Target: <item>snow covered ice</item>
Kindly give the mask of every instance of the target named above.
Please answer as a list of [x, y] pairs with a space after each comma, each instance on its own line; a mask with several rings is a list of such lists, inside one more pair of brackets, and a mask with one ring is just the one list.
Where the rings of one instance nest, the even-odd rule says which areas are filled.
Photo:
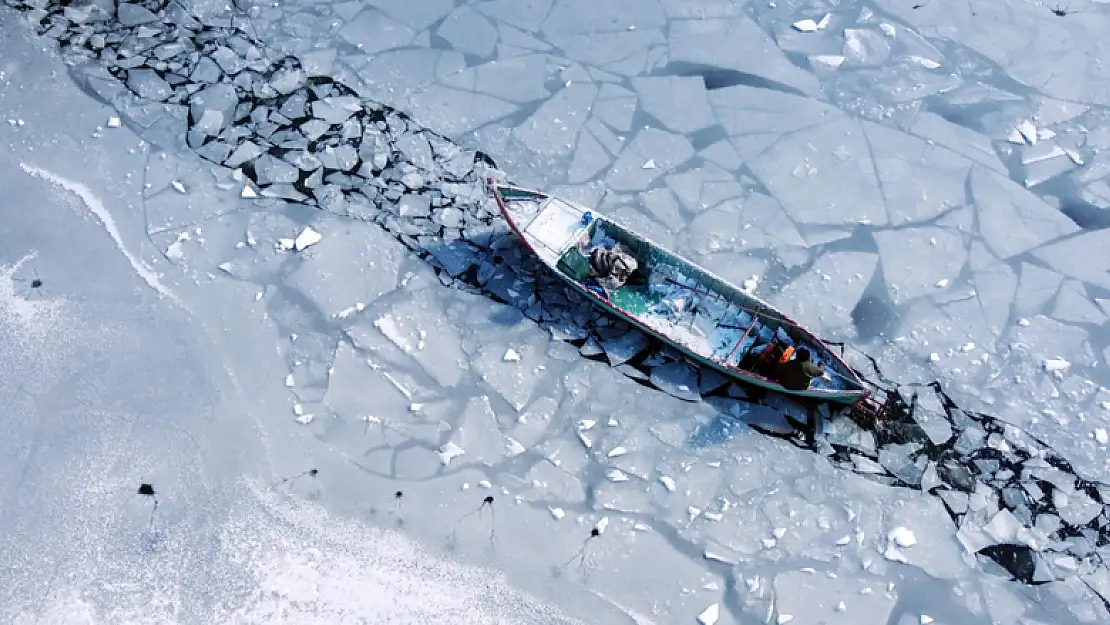
[[[1056, 10], [1040, 3], [759, 3], [647, 0], [209, 3], [4, 1], [0, 13], [1, 182], [8, 195], [0, 220], [0, 385], [5, 417], [0, 518], [12, 549], [1, 552], [0, 620], [7, 622], [403, 622], [776, 623], [1094, 623], [1110, 621], [1107, 544], [1110, 269], [1105, 253], [1110, 216], [1108, 16], [1094, 4]], [[770, 302], [824, 336], [870, 353], [885, 379], [942, 384], [903, 388], [899, 418], [873, 426], [825, 412], [812, 450], [797, 431], [806, 411], [777, 395], [759, 398], [595, 309], [537, 265], [497, 216], [482, 183], [486, 176], [555, 192], [614, 216]], [[871, 362], [850, 348], [844, 358], [871, 377]], [[138, 483], [154, 484], [159, 504], [133, 494]]]

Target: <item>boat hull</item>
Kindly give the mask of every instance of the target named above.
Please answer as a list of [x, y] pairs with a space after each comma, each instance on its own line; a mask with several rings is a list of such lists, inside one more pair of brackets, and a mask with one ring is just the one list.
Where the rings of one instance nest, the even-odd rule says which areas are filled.
[[[739, 382], [763, 388], [771, 391], [804, 399], [843, 405], [852, 405], [869, 397], [870, 393], [858, 378], [853, 379], [861, 387], [847, 389], [813, 388], [801, 390], [788, 389], [773, 380], [707, 356], [643, 322], [635, 315], [596, 293], [560, 269], [549, 250], [537, 250], [502, 197], [502, 192], [529, 194], [544, 198], [550, 197], [542, 192], [496, 184], [490, 181], [502, 216], [523, 244], [558, 276], [561, 280], [601, 309], [626, 321], [646, 334], [655, 338], [673, 348], [692, 360]], [[779, 317], [805, 333], [812, 340], [808, 344], [817, 348], [823, 357], [834, 360], [850, 372], [849, 367], [818, 338], [779, 312]], [[719, 281], [725, 282], [688, 260], [678, 257], [679, 261]], [[649, 245], [661, 249], [641, 235], [633, 234]], [[589, 212], [587, 208], [577, 207], [581, 210]], [[762, 302], [767, 309], [774, 310]]]

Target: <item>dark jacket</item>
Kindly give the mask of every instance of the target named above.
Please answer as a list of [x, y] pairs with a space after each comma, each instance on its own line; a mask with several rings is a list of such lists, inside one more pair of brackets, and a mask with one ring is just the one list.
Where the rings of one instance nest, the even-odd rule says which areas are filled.
[[810, 361], [800, 361], [795, 358], [779, 366], [779, 383], [785, 388], [791, 390], [804, 390], [808, 388], [812, 379], [824, 375], [824, 368]]

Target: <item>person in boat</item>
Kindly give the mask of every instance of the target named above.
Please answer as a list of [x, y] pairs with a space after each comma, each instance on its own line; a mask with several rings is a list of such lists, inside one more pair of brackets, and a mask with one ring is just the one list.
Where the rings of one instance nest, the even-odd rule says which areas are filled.
[[779, 377], [781, 366], [788, 362], [795, 348], [783, 344], [776, 339], [757, 350], [755, 349], [742, 360], [740, 367], [746, 369], [773, 381]]
[[795, 350], [794, 357], [779, 366], [778, 381], [783, 387], [789, 390], [804, 390], [808, 389], [813, 379], [827, 376], [824, 368], [819, 364], [812, 362], [809, 350], [804, 347], [800, 347]]
[[611, 249], [599, 246], [591, 250], [589, 257], [590, 274], [608, 293], [624, 285], [638, 268], [638, 263], [630, 248], [622, 243], [616, 243]]

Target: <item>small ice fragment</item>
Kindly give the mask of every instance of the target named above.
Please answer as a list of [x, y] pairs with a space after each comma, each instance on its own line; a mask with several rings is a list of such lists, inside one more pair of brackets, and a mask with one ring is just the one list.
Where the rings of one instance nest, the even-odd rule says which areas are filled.
[[842, 55], [815, 55], [810, 57], [811, 62], [833, 69], [839, 68], [847, 59]]
[[614, 469], [605, 474], [610, 481], [618, 483], [628, 481], [629, 478], [621, 471], [618, 469]]
[[837, 605], [835, 609], [837, 612], [842, 612], [846, 611], [846, 607], [845, 603], [842, 601], [837, 604]]
[[873, 592], [871, 588], [870, 587], [866, 587], [862, 589], [861, 589], [859, 594], [864, 595], [869, 595]]
[[851, 541], [851, 537], [848, 535], [846, 535], [836, 541], [836, 545], [843, 546], [848, 545]]
[[910, 55], [908, 58], [918, 64], [928, 69], [935, 69], [939, 68], [941, 64], [934, 60], [925, 57], [914, 55]]
[[578, 438], [587, 449], [592, 449], [593, 443], [590, 438], [586, 436], [586, 434], [582, 432], [578, 432]]
[[303, 406], [299, 403], [295, 403], [293, 406], [293, 411], [295, 415], [300, 415], [304, 414]]
[[934, 352], [929, 355], [928, 360], [931, 362], [936, 363], [940, 361], [940, 357], [938, 353]]
[[297, 416], [295, 420], [299, 423], [305, 425], [309, 424], [314, 418], [314, 414], [308, 413], [309, 414], [304, 414]]
[[640, 167], [645, 170], [656, 169], [657, 165], [653, 159], [649, 159]]
[[778, 625], [784, 625], [790, 622], [794, 619], [793, 615], [787, 614], [780, 614], [777, 619]]
[[619, 425], [619, 421], [616, 419], [612, 417], [611, 417], [607, 420], [606, 425], [609, 427], [616, 427]]
[[524, 453], [526, 449], [520, 442], [513, 438], [506, 436], [506, 444], [507, 450], [506, 455], [511, 458], [514, 458]]
[[687, 511], [690, 522], [693, 522], [697, 517], [701, 515], [702, 510], [696, 507], [692, 506], [688, 506]]
[[775, 528], [772, 533], [776, 539], [780, 539], [784, 537], [786, 533], [786, 528]]
[[108, 119], [106, 124], [108, 128], [117, 128], [121, 126], [121, 119], [117, 116], [112, 116]]
[[503, 359], [506, 362], [515, 362], [520, 360], [520, 356], [518, 352], [511, 348], [508, 348], [504, 354]]
[[187, 191], [184, 185], [180, 181], [174, 180], [171, 182], [171, 186], [177, 191], [182, 194], [186, 194]]
[[792, 26], [797, 30], [801, 32], [816, 32], [819, 28], [817, 22], [811, 19], [804, 19], [793, 23]]
[[423, 408], [423, 404], [421, 403], [412, 403], [409, 407], [409, 411], [414, 413], [419, 411]]
[[254, 300], [256, 301], [260, 301], [264, 295], [264, 293], [260, 291], [255, 294], [255, 296]]
[[258, 195], [251, 185], [245, 184], [240, 194], [240, 197], [246, 199], [251, 199], [258, 198]]
[[469, 483], [468, 482], [464, 482], [461, 486], [461, 490], [463, 490], [464, 491], [469, 489], [470, 487]]
[[719, 585], [715, 581], [711, 581], [702, 586], [703, 590], [708, 590], [712, 591], [719, 590]]
[[465, 454], [463, 449], [453, 442], [449, 441], [440, 448], [438, 454], [443, 465], [447, 467], [452, 459]]
[[1108, 442], [1110, 442], [1110, 436], [1105, 428], [1096, 428], [1094, 431], [1094, 436], [1096, 441], [1101, 445], [1107, 445]]
[[664, 475], [659, 478], [659, 482], [666, 488], [668, 492], [674, 492], [676, 489], [676, 484], [674, 479], [668, 476]]
[[565, 512], [562, 508], [554, 507], [549, 507], [549, 511], [552, 517], [557, 520], [562, 520], [565, 516]]
[[1052, 359], [1044, 359], [1042, 362], [1042, 368], [1047, 372], [1062, 371], [1070, 367], [1070, 362], [1062, 358], [1054, 358]]
[[1010, 143], [1021, 145], [1025, 143], [1025, 141], [1021, 134], [1016, 127], [1010, 130], [1007, 139]]
[[831, 18], [831, 13], [826, 13], [816, 25], [818, 30], [824, 30], [829, 25]]
[[907, 528], [903, 527], [897, 527], [889, 533], [888, 538], [895, 544], [900, 547], [905, 548], [911, 547], [916, 544], [916, 538], [913, 532]]
[[941, 279], [934, 284], [938, 288], [943, 288], [947, 287], [949, 283], [949, 279]]
[[291, 389], [294, 385], [294, 377], [291, 373], [286, 376], [285, 381], [285, 386]]
[[890, 561], [897, 562], [905, 564], [909, 564], [909, 562], [901, 552], [892, 545], [887, 547], [883, 554], [884, 558]]
[[969, 342], [960, 346], [960, 351], [966, 353], [974, 350], [976, 345], [972, 342]]
[[1030, 323], [1027, 319], [1023, 318], [1022, 318], [1017, 321], [1018, 325], [1022, 327], [1027, 327], [1031, 324]]
[[579, 431], [584, 431], [592, 429], [595, 425], [597, 421], [591, 420], [581, 420], [577, 422], [577, 427]]
[[301, 251], [321, 241], [323, 236], [310, 227], [306, 226], [299, 235], [295, 238], [294, 246], [297, 251]]
[[628, 449], [622, 446], [617, 446], [610, 451], [607, 455], [610, 458], [614, 458], [622, 456], [628, 453]]
[[715, 625], [719, 618], [720, 611], [719, 604], [715, 603], [708, 607], [697, 616], [697, 621], [702, 625]]
[[934, 619], [928, 615], [923, 614], [919, 616], [919, 621], [921, 625], [928, 625], [934, 621]]
[[885, 23], [880, 23], [879, 27], [887, 37], [891, 38], [895, 38], [897, 33], [895, 28], [893, 25], [883, 22]]
[[594, 527], [598, 534], [599, 535], [603, 534], [609, 523], [608, 517], [602, 517], [597, 523]]
[[486, 480], [483, 479], [478, 482], [478, 486], [481, 488], [486, 489], [491, 489], [492, 485], [490, 481]]
[[633, 525], [633, 529], [637, 531], [650, 531], [651, 527], [641, 522], [638, 522]]
[[777, 543], [776, 539], [770, 538], [765, 538], [760, 540], [764, 548], [769, 549], [773, 548]]
[[1017, 125], [1017, 130], [1030, 146], [1036, 145], [1038, 140], [1038, 136], [1036, 128], [1032, 122], [1028, 120], [1024, 120]]

